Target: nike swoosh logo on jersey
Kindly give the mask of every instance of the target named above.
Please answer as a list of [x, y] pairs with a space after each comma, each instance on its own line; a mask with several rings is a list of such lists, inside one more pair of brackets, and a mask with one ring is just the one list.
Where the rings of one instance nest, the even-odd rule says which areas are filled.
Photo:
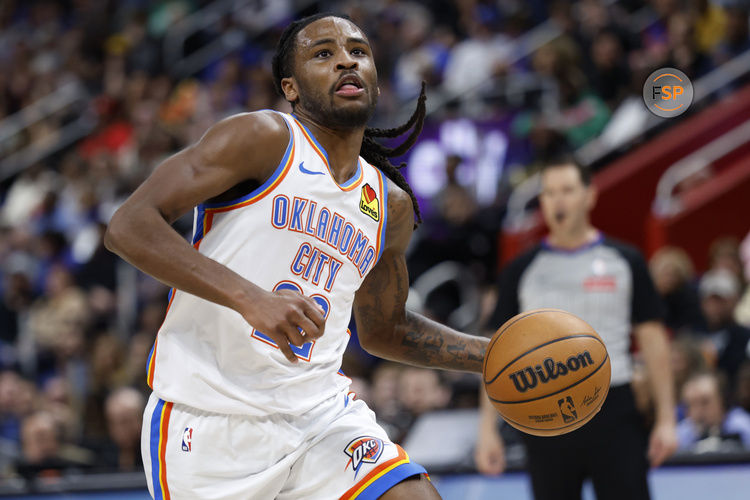
[[310, 175], [324, 175], [324, 172], [320, 172], [308, 170], [309, 169], [304, 168], [304, 161], [302, 161], [299, 165], [299, 169], [302, 173]]

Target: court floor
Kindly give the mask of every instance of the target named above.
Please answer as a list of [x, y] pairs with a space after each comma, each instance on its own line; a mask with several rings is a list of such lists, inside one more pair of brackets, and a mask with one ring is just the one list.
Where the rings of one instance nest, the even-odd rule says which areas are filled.
[[[673, 467], [663, 467], [650, 473], [650, 482], [653, 500], [748, 500], [750, 496], [750, 463], [740, 465]], [[434, 480], [444, 500], [532, 500], [526, 474], [522, 473], [511, 473], [495, 478], [491, 478], [474, 475], [458, 476], [444, 476]], [[585, 484], [583, 500], [594, 500], [595, 498], [590, 484]]]
[[[750, 496], [750, 463], [739, 465], [672, 467], [659, 468], [651, 473], [650, 478], [653, 500], [748, 500]], [[492, 478], [476, 475], [465, 475], [432, 477], [444, 500], [532, 500], [526, 474], [522, 473], [510, 473]], [[18, 497], [0, 496], [1, 500], [12, 498], [27, 500], [46, 500], [50, 499], [79, 500], [147, 500], [151, 498], [145, 490], [133, 491], [82, 493], [59, 493]], [[584, 486], [583, 500], [595, 500], [590, 483]]]

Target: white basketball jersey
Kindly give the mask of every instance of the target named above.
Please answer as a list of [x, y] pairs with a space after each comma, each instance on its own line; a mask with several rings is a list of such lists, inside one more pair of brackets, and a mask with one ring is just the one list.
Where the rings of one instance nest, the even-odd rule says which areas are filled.
[[274, 413], [301, 414], [346, 388], [350, 382], [339, 370], [343, 354], [350, 337], [348, 327], [354, 295], [368, 273], [379, 259], [384, 247], [387, 207], [386, 177], [360, 157], [355, 175], [344, 184], [338, 185], [331, 173], [326, 153], [307, 128], [291, 115], [281, 113], [289, 129], [290, 141], [279, 166], [265, 183], [250, 194], [227, 203], [205, 203], [195, 208], [193, 244], [198, 251], [226, 266], [265, 290], [291, 289], [313, 298], [326, 310], [326, 333], [318, 340], [292, 348], [299, 359], [297, 364], [290, 363], [272, 340], [248, 324], [238, 312], [179, 290], [172, 290], [166, 316], [149, 359], [148, 381], [158, 398], [212, 412], [263, 415]]

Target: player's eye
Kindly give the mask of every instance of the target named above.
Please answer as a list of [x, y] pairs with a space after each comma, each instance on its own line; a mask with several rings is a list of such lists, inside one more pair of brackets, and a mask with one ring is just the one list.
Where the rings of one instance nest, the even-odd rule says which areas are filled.
[[324, 49], [317, 52], [316, 51], [315, 57], [319, 57], [326, 58], [333, 54], [331, 52], [331, 51], [327, 49]]
[[364, 49], [358, 48], [356, 48], [351, 51], [351, 55], [362, 56], [366, 55], [366, 51]]

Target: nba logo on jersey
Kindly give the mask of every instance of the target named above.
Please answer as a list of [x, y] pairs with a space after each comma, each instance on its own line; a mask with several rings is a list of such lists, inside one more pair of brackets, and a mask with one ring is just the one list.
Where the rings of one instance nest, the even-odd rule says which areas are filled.
[[192, 436], [193, 428], [186, 427], [183, 433], [182, 440], [182, 450], [186, 452], [190, 452], [192, 448]]
[[356, 477], [359, 469], [363, 463], [376, 463], [382, 454], [383, 448], [383, 440], [368, 436], [361, 436], [351, 441], [343, 451], [351, 458], [346, 467], [351, 463]]
[[362, 187], [360, 203], [360, 210], [374, 220], [379, 222], [379, 203], [376, 192], [369, 184], [366, 184]]

